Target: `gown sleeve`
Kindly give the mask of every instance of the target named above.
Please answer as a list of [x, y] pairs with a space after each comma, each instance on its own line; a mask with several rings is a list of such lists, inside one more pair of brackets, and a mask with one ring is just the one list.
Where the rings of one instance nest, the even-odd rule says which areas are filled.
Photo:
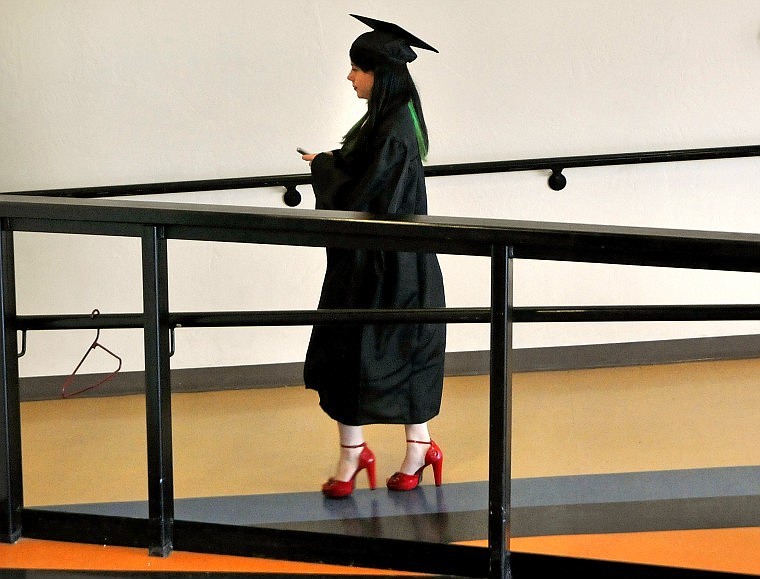
[[332, 154], [320, 154], [314, 160], [311, 167], [317, 209], [357, 211], [367, 211], [375, 213], [391, 213], [396, 210], [404, 188], [404, 177], [408, 163], [408, 152], [405, 143], [387, 134], [376, 140], [373, 152], [363, 168], [359, 161], [353, 161], [341, 151], [336, 151]]

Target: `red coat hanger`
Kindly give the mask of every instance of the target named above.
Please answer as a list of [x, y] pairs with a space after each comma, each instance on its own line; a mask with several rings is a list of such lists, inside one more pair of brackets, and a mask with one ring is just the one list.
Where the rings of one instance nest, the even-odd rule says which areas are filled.
[[[122, 364], [122, 359], [106, 347], [99, 343], [100, 328], [96, 332], [96, 337], [87, 350], [84, 355], [71, 374], [64, 382], [62, 386], [61, 393], [62, 398], [68, 398], [96, 388], [113, 379], [120, 369]], [[117, 360], [118, 364], [115, 370], [94, 384], [79, 389], [72, 392], [67, 391], [74, 381], [77, 373], [91, 352], [97, 348], [100, 348]], [[91, 315], [93, 319], [100, 313], [96, 308]]]

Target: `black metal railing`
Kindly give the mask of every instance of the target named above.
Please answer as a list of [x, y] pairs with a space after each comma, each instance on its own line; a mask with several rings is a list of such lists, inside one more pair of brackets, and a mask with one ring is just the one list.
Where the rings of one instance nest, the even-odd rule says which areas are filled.
[[[115, 199], [79, 199], [24, 195], [0, 195], [0, 280], [2, 391], [0, 414], [0, 539], [10, 543], [24, 537], [147, 547], [152, 555], [166, 555], [174, 549], [316, 561], [469, 576], [508, 577], [515, 567], [550, 568], [577, 565], [577, 561], [521, 555], [510, 551], [512, 324], [517, 322], [550, 321], [665, 319], [760, 319], [760, 305], [667, 306], [571, 308], [515, 308], [512, 303], [513, 260], [520, 258], [732, 271], [760, 272], [760, 235], [427, 216], [376, 216], [359, 213], [181, 204], [134, 203]], [[489, 421], [488, 546], [480, 547], [236, 526], [177, 520], [174, 514], [170, 366], [172, 334], [174, 327], [269, 325], [306, 325], [350, 321], [481, 323], [490, 324], [490, 392]], [[148, 518], [141, 519], [58, 512], [24, 506], [22, 489], [18, 346], [19, 331], [86, 327], [143, 327], [145, 350]], [[488, 308], [446, 308], [431, 310], [349, 310], [269, 312], [171, 312], [168, 303], [167, 239], [177, 239], [322, 247], [375, 248], [490, 257], [491, 270], [491, 302]], [[128, 236], [141, 238], [142, 260], [143, 312], [65, 316], [17, 316], [13, 235], [19, 231]]]
[[[567, 168], [709, 160], [760, 156], [760, 145], [741, 146], [640, 152], [528, 159], [456, 164], [432, 165], [425, 167], [425, 177], [433, 177], [526, 171], [551, 171], [547, 182], [550, 188], [558, 191], [566, 187], [566, 176], [561, 172]], [[294, 207], [300, 204], [302, 197], [296, 187], [311, 183], [311, 174], [294, 174], [236, 178], [230, 178], [126, 185], [102, 186], [10, 192], [6, 194], [76, 198], [93, 198], [127, 196], [272, 187], [285, 188], [283, 200], [287, 206]]]

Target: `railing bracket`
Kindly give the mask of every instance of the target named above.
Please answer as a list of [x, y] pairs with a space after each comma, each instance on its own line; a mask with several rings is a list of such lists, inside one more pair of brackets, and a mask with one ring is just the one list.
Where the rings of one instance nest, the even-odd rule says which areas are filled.
[[548, 179], [548, 184], [551, 189], [556, 191], [560, 191], [565, 187], [567, 182], [566, 177], [562, 174], [563, 168], [561, 167], [552, 168], [552, 173]]
[[289, 207], [295, 207], [299, 205], [302, 199], [301, 195], [295, 186], [286, 186], [286, 191], [283, 196], [283, 200], [285, 204]]

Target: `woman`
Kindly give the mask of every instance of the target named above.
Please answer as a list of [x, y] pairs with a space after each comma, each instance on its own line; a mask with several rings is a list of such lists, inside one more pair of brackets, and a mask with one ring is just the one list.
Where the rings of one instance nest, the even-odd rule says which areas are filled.
[[[441, 485], [442, 450], [430, 438], [427, 422], [439, 413], [442, 392], [445, 339], [445, 324], [357, 324], [353, 325], [316, 325], [313, 329], [305, 361], [304, 375], [306, 387], [318, 391], [322, 409], [338, 423], [340, 454], [336, 474], [323, 485], [323, 494], [331, 499], [351, 495], [357, 473], [366, 468], [371, 488], [375, 488], [375, 457], [363, 438], [362, 424], [405, 424], [406, 454], [398, 471], [387, 480], [387, 488], [398, 491], [413, 490], [420, 483], [424, 467], [433, 466], [436, 485]], [[352, 15], [374, 29], [356, 38], [350, 50], [351, 68], [348, 78], [359, 98], [368, 100], [368, 111], [345, 136], [341, 149], [319, 154], [305, 154], [301, 157], [310, 163], [317, 209], [359, 211], [380, 214], [427, 214], [427, 202], [422, 161], [427, 154], [428, 137], [419, 97], [406, 65], [417, 57], [411, 46], [438, 51], [394, 24]], [[442, 274], [435, 255], [365, 249], [327, 248], [327, 267], [319, 304], [320, 309], [347, 308], [420, 308], [445, 306]]]

